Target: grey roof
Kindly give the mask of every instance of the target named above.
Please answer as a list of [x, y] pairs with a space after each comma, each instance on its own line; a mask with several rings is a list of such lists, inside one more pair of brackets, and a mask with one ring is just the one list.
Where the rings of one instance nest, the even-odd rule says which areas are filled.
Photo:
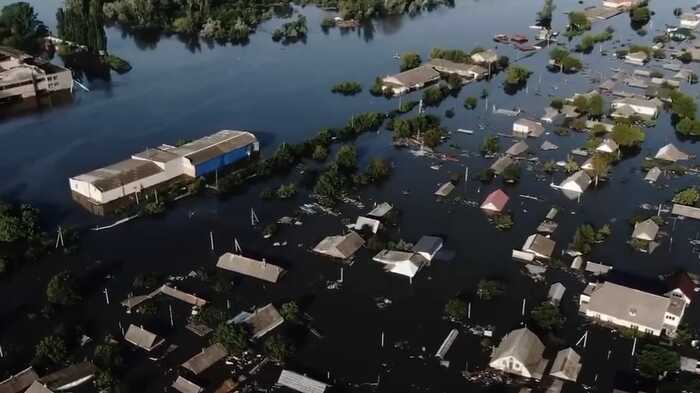
[[454, 189], [455, 187], [453, 183], [451, 182], [447, 182], [443, 184], [435, 191], [434, 195], [444, 197], [448, 196]]
[[318, 253], [341, 259], [349, 259], [358, 250], [364, 245], [364, 240], [355, 231], [350, 231], [348, 234], [340, 236], [328, 236], [315, 246], [313, 250]]
[[515, 120], [514, 125], [519, 125], [524, 126], [528, 128], [528, 134], [534, 137], [541, 136], [544, 131], [544, 127], [539, 123], [529, 119], [523, 118]]
[[696, 219], [700, 219], [700, 208], [699, 208], [677, 204], [674, 204], [672, 210], [672, 214]]
[[633, 238], [642, 240], [651, 241], [655, 239], [659, 230], [659, 225], [651, 219], [646, 220], [641, 222], [636, 222], [632, 236]]
[[32, 367], [29, 367], [16, 374], [0, 382], [0, 393], [18, 393], [26, 389], [34, 382], [40, 377], [38, 375]]
[[519, 141], [510, 147], [506, 152], [507, 155], [513, 156], [517, 156], [522, 154], [526, 152], [529, 148], [528, 144], [524, 141]]
[[656, 153], [655, 158], [674, 162], [684, 160], [689, 160], [689, 154], [685, 153], [678, 149], [675, 145], [671, 144], [667, 144], [658, 150], [657, 155]]
[[264, 261], [260, 261], [242, 256], [237, 254], [229, 253], [224, 253], [218, 260], [216, 266], [220, 268], [266, 281], [276, 283], [285, 272], [285, 269], [273, 264], [268, 263]]
[[367, 215], [372, 217], [381, 218], [383, 217], [393, 209], [392, 205], [386, 202], [385, 202], [378, 205], [367, 214]]
[[132, 344], [148, 351], [153, 349], [165, 341], [159, 337], [155, 334], [144, 329], [138, 326], [131, 324], [128, 329], [125, 335], [125, 339]]
[[166, 295], [194, 306], [203, 306], [207, 304], [207, 301], [192, 294], [187, 293], [176, 288], [170, 286], [166, 284], [160, 287], [159, 289], [162, 294]]
[[201, 352], [195, 355], [182, 364], [182, 367], [197, 375], [205, 371], [213, 365], [228, 356], [228, 353], [223, 345], [219, 343], [217, 343], [208, 347]]
[[159, 166], [152, 162], [139, 159], [131, 158], [102, 168], [74, 177], [75, 180], [83, 181], [91, 184], [101, 191], [107, 191], [119, 188], [123, 185], [131, 183], [157, 174], [163, 171]]
[[34, 381], [31, 385], [26, 391], [25, 393], [54, 393], [54, 392], [38, 381]]
[[580, 359], [580, 355], [575, 352], [572, 348], [568, 348], [559, 351], [552, 365], [550, 375], [574, 382], [576, 381], [581, 368]]
[[510, 156], [506, 155], [497, 159], [490, 167], [490, 169], [494, 171], [495, 174], [499, 175], [509, 166], [514, 163], [513, 159]]
[[588, 272], [592, 273], [595, 275], [600, 275], [607, 274], [610, 270], [614, 269], [612, 267], [604, 264], [588, 261], [587, 260], [584, 270]]
[[253, 338], [260, 338], [284, 322], [284, 318], [280, 314], [273, 304], [269, 304], [257, 309], [243, 321], [251, 327]]
[[416, 86], [425, 84], [440, 78], [440, 74], [430, 65], [424, 65], [390, 76], [384, 79], [389, 83], [393, 83], [395, 82], [402, 86], [410, 88]]
[[178, 376], [177, 378], [171, 386], [176, 390], [182, 393], [201, 393], [204, 389], [200, 386], [181, 376]]
[[180, 156], [169, 151], [164, 150], [160, 149], [151, 148], [144, 151], [132, 155], [132, 158], [140, 159], [162, 163], [166, 163], [179, 158]]
[[558, 282], [551, 285], [548, 294], [548, 299], [558, 302], [561, 300], [566, 290], [565, 286], [562, 283]]
[[546, 151], [550, 150], [554, 150], [558, 149], [558, 146], [546, 140], [542, 143], [540, 149]]
[[649, 170], [644, 179], [645, 180], [652, 183], [657, 181], [662, 172], [660, 168], [658, 167], [654, 167]]
[[186, 157], [192, 164], [196, 165], [240, 148], [256, 143], [257, 139], [252, 133], [244, 131], [223, 130], [211, 135], [206, 136], [183, 145], [169, 150], [169, 152]]
[[434, 67], [439, 71], [448, 73], [471, 74], [471, 73], [475, 74], [484, 75], [488, 73], [488, 69], [474, 64], [459, 63], [448, 60], [437, 58], [430, 60], [428, 64]]
[[75, 364], [47, 375], [40, 378], [39, 381], [51, 389], [58, 390], [64, 390], [68, 386], [72, 387], [79, 382], [81, 383], [87, 381], [93, 377], [97, 370], [95, 366], [92, 362], [83, 362], [81, 363]]
[[598, 313], [611, 316], [621, 320], [628, 321], [639, 326], [648, 327], [658, 330], [661, 330], [663, 326], [665, 313], [670, 305], [670, 299], [665, 297], [660, 296], [608, 282], [603, 283], [603, 284], [596, 286], [590, 296], [590, 300], [587, 307], [590, 312], [594, 313]]
[[561, 183], [560, 187], [573, 191], [585, 191], [588, 187], [591, 184], [592, 180], [588, 174], [587, 175], [585, 171], [581, 170], [576, 172], [568, 177]]
[[329, 385], [315, 380], [289, 370], [282, 370], [277, 382], [277, 384], [281, 385], [302, 393], [324, 393]]
[[502, 358], [511, 356], [515, 358], [528, 368], [532, 374], [536, 374], [540, 370], [543, 359], [543, 354], [545, 347], [541, 340], [531, 331], [525, 327], [520, 329], [514, 330], [509, 333], [503, 338], [498, 346], [491, 355], [491, 361]]
[[443, 244], [443, 239], [439, 237], [431, 236], [422, 236], [417, 243], [413, 246], [412, 251], [416, 253], [426, 253], [430, 255], [434, 255], [436, 253], [442, 248]]

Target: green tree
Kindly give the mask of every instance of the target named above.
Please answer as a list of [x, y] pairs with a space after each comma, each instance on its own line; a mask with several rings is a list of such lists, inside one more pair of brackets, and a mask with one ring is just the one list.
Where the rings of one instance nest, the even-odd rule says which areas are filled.
[[372, 182], [377, 182], [387, 178], [391, 172], [391, 168], [388, 163], [384, 160], [379, 158], [371, 158], [368, 164], [367, 175]]
[[39, 211], [27, 204], [23, 204], [18, 208], [0, 201], [0, 241], [5, 242], [12, 242], [20, 240], [27, 241], [36, 239], [40, 235], [39, 220]]
[[298, 306], [295, 301], [291, 301], [285, 303], [281, 305], [280, 309], [280, 313], [286, 321], [291, 322], [300, 322], [300, 311]]
[[519, 165], [514, 163], [515, 164], [508, 165], [503, 171], [502, 176], [504, 182], [509, 183], [516, 183], [520, 179], [521, 173], [521, 169]]
[[630, 18], [633, 23], [643, 25], [649, 22], [651, 15], [650, 10], [645, 6], [635, 6], [630, 11]]
[[671, 112], [675, 114], [681, 118], [695, 119], [697, 108], [695, 101], [692, 97], [679, 92], [675, 92], [675, 93], [671, 95], [672, 104], [671, 107]]
[[34, 363], [43, 364], [53, 366], [61, 366], [66, 364], [68, 359], [68, 350], [64, 339], [58, 336], [53, 335], [42, 338], [36, 346], [35, 349]]
[[672, 202], [683, 205], [691, 206], [695, 206], [700, 200], [700, 193], [696, 187], [689, 187], [680, 191], [673, 196]]
[[588, 113], [589, 109], [589, 102], [587, 96], [581, 95], [577, 95], [574, 99], [573, 104], [576, 109], [579, 113]]
[[467, 109], [472, 110], [476, 108], [477, 104], [477, 98], [472, 96], [468, 97], [467, 97], [464, 102], [464, 107]]
[[557, 64], [561, 65], [562, 61], [567, 57], [569, 56], [569, 52], [565, 49], [561, 47], [557, 46], [555, 46], [550, 52], [550, 59], [554, 61], [556, 65]]
[[427, 146], [431, 148], [437, 147], [441, 143], [442, 133], [439, 129], [430, 129], [422, 134], [423, 143]]
[[590, 117], [597, 119], [601, 118], [604, 113], [604, 102], [602, 98], [599, 94], [595, 94], [590, 97], [588, 104], [588, 112]]
[[331, 167], [320, 175], [314, 187], [314, 193], [322, 204], [328, 206], [333, 206], [342, 195], [346, 182], [345, 178], [339, 171], [337, 165], [332, 165]]
[[552, 16], [553, 12], [557, 7], [553, 4], [553, 0], [545, 0], [541, 9], [537, 14], [537, 24], [542, 27], [547, 29], [551, 29]]
[[607, 176], [609, 168], [610, 162], [609, 158], [605, 155], [597, 153], [592, 156], [591, 160], [592, 168], [592, 172], [594, 176], [594, 181], [596, 188], [599, 182], [599, 178]]
[[63, 271], [52, 277], [47, 286], [46, 293], [48, 301], [51, 303], [63, 305], [71, 305], [77, 303], [81, 298], [77, 291], [77, 285], [71, 273], [67, 271]]
[[554, 98], [553, 97], [550, 103], [550, 106], [555, 109], [560, 110], [563, 108], [564, 103], [562, 99], [557, 97]]
[[476, 293], [479, 298], [484, 300], [489, 301], [501, 296], [505, 293], [505, 286], [502, 282], [494, 280], [481, 279], [477, 285], [477, 289]]
[[362, 88], [359, 83], [355, 82], [345, 81], [347, 82], [342, 82], [334, 85], [331, 89], [331, 93], [337, 93], [348, 96], [357, 94], [361, 92]]
[[62, 39], [86, 46], [91, 52], [96, 53], [106, 50], [107, 43], [107, 39], [104, 27], [103, 0], [66, 0], [63, 8], [59, 8], [56, 15], [58, 34]]
[[467, 316], [467, 304], [461, 299], [457, 298], [453, 298], [448, 301], [445, 306], [445, 313], [452, 321], [459, 322], [464, 320]]
[[274, 361], [278, 363], [283, 363], [291, 356], [294, 351], [293, 345], [285, 338], [279, 334], [275, 334], [265, 340], [264, 345], [264, 349], [266, 354]]
[[565, 322], [565, 318], [560, 314], [559, 308], [548, 302], [543, 302], [531, 310], [530, 316], [538, 326], [545, 330], [551, 330], [561, 328]]
[[433, 86], [428, 88], [423, 91], [423, 101], [425, 105], [430, 106], [437, 106], [448, 96], [449, 92], [449, 88], [445, 86], [437, 85], [439, 86]]
[[640, 374], [645, 377], [657, 379], [665, 375], [666, 373], [678, 370], [680, 366], [680, 358], [677, 352], [657, 345], [647, 344], [642, 349], [638, 358], [638, 366]]
[[505, 80], [507, 84], [515, 85], [525, 83], [529, 77], [530, 73], [528, 69], [523, 66], [513, 64], [508, 66], [506, 70], [506, 75]]
[[312, 156], [313, 159], [317, 161], [325, 161], [327, 158], [329, 153], [327, 147], [319, 144], [315, 146]]
[[44, 23], [37, 19], [37, 15], [33, 8], [29, 3], [23, 2], [16, 2], [3, 7], [0, 11], [0, 44], [31, 53], [36, 53], [39, 48], [39, 39], [47, 35], [48, 31]]
[[249, 333], [245, 328], [245, 327], [239, 324], [230, 324], [223, 322], [215, 330], [211, 339], [212, 343], [219, 343], [223, 345], [230, 354], [240, 354], [248, 348], [249, 344]]
[[277, 198], [282, 199], [288, 199], [294, 197], [296, 194], [296, 187], [294, 183], [290, 183], [288, 184], [283, 184], [276, 190], [276, 194]]
[[336, 162], [339, 169], [345, 171], [349, 173], [354, 172], [357, 168], [357, 153], [356, 149], [354, 145], [344, 145], [339, 148], [336, 154]]
[[483, 140], [480, 148], [480, 152], [485, 155], [495, 154], [500, 150], [500, 146], [499, 141], [497, 136], [486, 135]]
[[627, 124], [618, 124], [613, 127], [611, 134], [611, 138], [620, 146], [624, 147], [628, 147], [639, 146], [645, 139], [645, 133], [641, 128], [637, 127]]
[[587, 17], [583, 12], [571, 12], [568, 14], [569, 24], [569, 29], [575, 31], [581, 31], [590, 29], [590, 22]]
[[577, 58], [572, 56], [567, 56], [562, 60], [561, 65], [561, 67], [563, 71], [572, 72], [580, 70], [583, 66], [582, 62]]
[[421, 65], [421, 59], [419, 55], [415, 53], [411, 52], [405, 52], [400, 57], [400, 71], [406, 71], [415, 68]]

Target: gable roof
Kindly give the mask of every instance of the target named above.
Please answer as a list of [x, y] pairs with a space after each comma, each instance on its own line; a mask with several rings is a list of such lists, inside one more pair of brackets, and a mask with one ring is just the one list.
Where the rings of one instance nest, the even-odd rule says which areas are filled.
[[28, 388], [34, 382], [38, 380], [39, 376], [32, 367], [29, 367], [11, 376], [0, 383], [0, 393], [18, 393]]
[[433, 236], [422, 236], [417, 243], [413, 246], [412, 251], [416, 253], [423, 253], [428, 254], [432, 256], [442, 248], [443, 244], [443, 239], [439, 237]]
[[272, 303], [257, 309], [243, 321], [251, 327], [253, 338], [260, 338], [284, 322], [284, 319]]
[[164, 340], [157, 336], [157, 335], [138, 326], [131, 324], [128, 329], [125, 335], [125, 340], [147, 351], [150, 351], [156, 347], [164, 342]]
[[655, 156], [655, 158], [668, 161], [677, 162], [675, 161], [687, 160], [690, 158], [688, 154], [678, 149], [675, 145], [671, 144], [667, 144], [658, 150]]
[[201, 352], [195, 355], [182, 364], [182, 367], [197, 375], [205, 371], [213, 365], [227, 356], [228, 356], [228, 353], [223, 345], [219, 343], [217, 343], [208, 347]]
[[509, 200], [508, 195], [500, 189], [497, 189], [489, 194], [479, 208], [485, 210], [497, 212], [501, 212]]
[[511, 331], [503, 338], [498, 346], [491, 355], [491, 361], [502, 358], [511, 356], [518, 360], [526, 367], [531, 368], [539, 366], [543, 359], [542, 355], [545, 349], [545, 347], [541, 340], [531, 331], [527, 327]]
[[26, 391], [25, 393], [54, 393], [54, 392], [38, 381], [34, 381], [31, 385]]
[[444, 197], [448, 196], [454, 189], [455, 187], [453, 183], [449, 181], [440, 186], [435, 192], [434, 195]]
[[686, 272], [677, 272], [670, 276], [666, 281], [667, 287], [670, 291], [678, 289], [689, 299], [692, 301], [694, 297], [697, 286]]
[[660, 227], [652, 219], [648, 219], [637, 223], [636, 222], [632, 236], [633, 238], [642, 240], [651, 241], [655, 239]]
[[580, 360], [581, 356], [571, 348], [567, 348], [559, 351], [553, 363], [550, 375], [562, 379], [574, 382], [576, 381], [581, 368]]
[[523, 246], [522, 250], [528, 252], [532, 252], [536, 254], [549, 258], [552, 254], [556, 243], [553, 240], [539, 234], [534, 234], [529, 236]]
[[490, 167], [490, 169], [494, 171], [494, 173], [498, 175], [502, 174], [505, 169], [509, 166], [514, 163], [513, 159], [510, 156], [506, 155], [497, 159]]
[[585, 191], [588, 187], [591, 184], [592, 180], [588, 174], [584, 170], [579, 170], [562, 181], [560, 187], [570, 191], [581, 192]]
[[348, 234], [340, 236], [329, 236], [325, 238], [314, 247], [313, 251], [322, 254], [330, 256], [335, 258], [346, 259], [350, 258], [358, 250], [365, 244], [364, 239], [354, 231], [350, 231]]
[[182, 393], [201, 393], [204, 389], [200, 386], [181, 376], [178, 376], [177, 378], [171, 386], [174, 389]]
[[268, 263], [264, 261], [260, 261], [240, 255], [231, 253], [224, 253], [218, 260], [216, 266], [220, 268], [259, 279], [273, 283], [276, 283], [285, 272], [285, 269], [273, 264]]
[[421, 65], [421, 66], [384, 78], [384, 81], [388, 83], [394, 83], [406, 87], [411, 87], [419, 85], [422, 85], [440, 78], [440, 74], [430, 65]]
[[524, 141], [519, 141], [511, 146], [506, 152], [507, 155], [513, 156], [517, 156], [522, 154], [526, 152], [529, 148], [528, 144]]
[[104, 192], [119, 188], [126, 184], [141, 180], [164, 171], [158, 165], [153, 162], [140, 159], [136, 159], [130, 158], [90, 172], [76, 176], [73, 180], [82, 181], [91, 184], [99, 190]]
[[661, 330], [663, 326], [665, 314], [671, 303], [670, 299], [665, 297], [656, 295], [639, 290], [608, 282], [605, 282], [593, 288], [587, 308], [592, 312], [611, 316], [621, 320], [628, 321], [637, 325], [652, 328], [657, 330]]
[[97, 370], [95, 366], [92, 362], [81, 362], [83, 363], [78, 363], [44, 376], [39, 379], [41, 383], [54, 390], [64, 390], [70, 387], [77, 386], [92, 379]]

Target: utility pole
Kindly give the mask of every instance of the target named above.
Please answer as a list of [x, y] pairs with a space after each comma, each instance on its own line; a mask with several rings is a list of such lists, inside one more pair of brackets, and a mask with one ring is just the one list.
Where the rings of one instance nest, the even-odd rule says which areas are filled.
[[173, 314], [172, 309], [172, 305], [169, 305], [170, 322], [171, 327], [175, 326], [174, 325]]
[[214, 246], [213, 231], [210, 231], [210, 243], [211, 251], [214, 251]]
[[109, 296], [107, 288], [105, 288], [103, 292], [105, 294], [106, 304], [109, 305], [110, 303]]
[[60, 224], [57, 229], [57, 238], [55, 248], [58, 248], [59, 246], [64, 247], [64, 241], [62, 231]]

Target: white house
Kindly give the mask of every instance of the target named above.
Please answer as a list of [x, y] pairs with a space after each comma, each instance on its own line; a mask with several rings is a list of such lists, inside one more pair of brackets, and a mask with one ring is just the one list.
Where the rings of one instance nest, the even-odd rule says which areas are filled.
[[596, 151], [598, 152], [611, 154], [617, 152], [619, 148], [619, 146], [615, 141], [610, 138], [607, 138], [603, 140], [603, 141], [600, 145], [596, 147]]
[[653, 294], [609, 282], [605, 282], [601, 284], [589, 284], [580, 296], [579, 303], [579, 310], [588, 317], [596, 320], [658, 336], [664, 331], [669, 335], [673, 335], [679, 325], [684, 314], [686, 303], [678, 299]]
[[585, 192], [589, 185], [591, 184], [592, 180], [588, 174], [582, 170], [580, 170], [563, 180], [559, 187], [560, 189], [577, 193], [581, 193]]
[[373, 257], [374, 261], [381, 263], [385, 265], [384, 270], [390, 272], [406, 276], [410, 278], [413, 278], [421, 268], [427, 264], [427, 260], [417, 253], [411, 252], [388, 250], [383, 250]]
[[531, 331], [526, 328], [521, 328], [508, 333], [501, 341], [499, 345], [493, 352], [490, 359], [489, 366], [495, 369], [512, 374], [518, 375], [526, 378], [541, 379], [548, 362], [543, 356], [545, 347], [541, 340]]
[[516, 120], [513, 124], [513, 132], [514, 134], [526, 137], [528, 136], [533, 137], [537, 137], [541, 136], [544, 132], [544, 128], [541, 123], [530, 120], [528, 119], [523, 118]]

